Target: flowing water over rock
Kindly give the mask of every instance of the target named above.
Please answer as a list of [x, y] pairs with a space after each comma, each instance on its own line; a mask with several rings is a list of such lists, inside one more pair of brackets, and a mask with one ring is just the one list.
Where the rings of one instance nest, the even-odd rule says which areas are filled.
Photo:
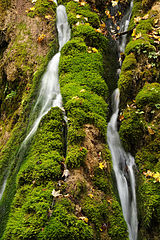
[[[121, 204], [124, 218], [127, 224], [128, 229], [129, 233], [129, 240], [137, 240], [138, 225], [137, 214], [136, 198], [135, 185], [134, 168], [135, 164], [134, 159], [130, 153], [126, 153], [122, 147], [120, 139], [117, 128], [117, 120], [119, 111], [119, 107], [120, 95], [119, 89], [116, 89], [113, 94], [112, 105], [113, 103], [113, 113], [109, 123], [108, 122], [107, 135], [107, 139], [110, 150], [111, 151], [113, 166], [117, 183], [117, 186]], [[126, 32], [128, 28], [132, 10], [133, 5], [133, 1], [131, 1], [130, 6], [126, 14], [123, 18], [120, 27], [120, 33]], [[127, 38], [127, 34], [124, 34], [118, 42], [119, 48], [120, 53], [125, 51], [125, 49]], [[119, 76], [121, 70], [118, 68], [117, 72]], [[120, 61], [120, 68], [122, 64], [122, 61]]]
[[[41, 86], [38, 98], [37, 99], [36, 103], [33, 109], [32, 115], [36, 114], [38, 111], [38, 115], [36, 119], [30, 129], [29, 133], [24, 140], [21, 145], [18, 154], [20, 159], [23, 158], [24, 152], [25, 154], [25, 149], [26, 145], [28, 142], [33, 136], [36, 131], [43, 116], [48, 113], [48, 112], [51, 108], [52, 107], [57, 107], [55, 106], [62, 108], [62, 97], [60, 91], [58, 72], [58, 69], [60, 57], [60, 52], [65, 43], [70, 39], [71, 31], [68, 23], [66, 11], [65, 7], [63, 5], [59, 5], [57, 8], [57, 24], [56, 22], [58, 32], [59, 48], [59, 52], [55, 55], [53, 57], [49, 63], [47, 69], [42, 78]], [[9, 170], [6, 176], [3, 181], [3, 183], [0, 189], [0, 201], [2, 197], [5, 190], [6, 185], [10, 170]], [[20, 164], [21, 160], [18, 164], [19, 166]]]
[[111, 153], [112, 157], [113, 167], [115, 173], [119, 195], [123, 212], [124, 218], [127, 224], [129, 233], [129, 239], [132, 240], [136, 240], [137, 238], [138, 224], [137, 215], [136, 198], [135, 185], [134, 168], [135, 164], [134, 159], [130, 154], [125, 152], [121, 144], [119, 135], [117, 129], [117, 120], [119, 109], [119, 98], [120, 94], [119, 89], [116, 89], [113, 94], [113, 113], [109, 123], [108, 124], [107, 135], [107, 139], [108, 143]]
[[59, 52], [53, 57], [49, 63], [46, 71], [42, 79], [41, 87], [38, 98], [33, 110], [33, 114], [37, 112], [36, 111], [40, 110], [38, 116], [33, 124], [29, 133], [23, 142], [21, 146], [21, 148], [24, 146], [33, 135], [35, 133], [42, 118], [51, 108], [51, 107], [55, 107], [57, 106], [61, 108], [62, 106], [62, 97], [60, 91], [59, 81], [58, 74], [58, 69], [60, 57], [60, 52], [65, 43], [70, 39], [70, 33], [71, 31], [67, 20], [67, 16], [65, 8], [62, 4], [57, 7], [57, 28], [58, 32], [59, 48]]

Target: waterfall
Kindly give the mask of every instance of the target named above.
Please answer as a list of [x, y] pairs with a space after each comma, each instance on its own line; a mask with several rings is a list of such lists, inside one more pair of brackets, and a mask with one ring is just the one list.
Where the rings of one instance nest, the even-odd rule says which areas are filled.
[[62, 97], [60, 91], [59, 81], [58, 74], [58, 69], [60, 57], [60, 52], [65, 43], [70, 39], [70, 35], [71, 31], [67, 20], [67, 16], [65, 7], [63, 5], [59, 5], [56, 10], [57, 14], [57, 22], [56, 24], [58, 32], [59, 50], [59, 52], [55, 55], [53, 57], [49, 63], [46, 71], [42, 78], [41, 86], [38, 98], [37, 99], [36, 103], [33, 109], [33, 114], [37, 112], [39, 109], [39, 113], [36, 119], [33, 124], [29, 133], [21, 145], [20, 149], [25, 146], [28, 141], [33, 135], [36, 131], [41, 120], [43, 116], [47, 114], [47, 112], [52, 108], [50, 107], [55, 107], [57, 106], [61, 108], [62, 108]]
[[[137, 212], [136, 200], [135, 181], [134, 170], [135, 162], [133, 158], [130, 153], [126, 153], [121, 144], [121, 143], [117, 128], [117, 121], [119, 110], [120, 93], [118, 88], [114, 91], [112, 100], [113, 108], [113, 113], [110, 120], [108, 124], [107, 133], [107, 140], [111, 153], [112, 157], [113, 167], [115, 174], [117, 185], [119, 195], [123, 213], [124, 218], [127, 224], [129, 235], [129, 240], [137, 240], [138, 227]], [[123, 18], [120, 27], [120, 32], [125, 32], [127, 31], [131, 15], [133, 4], [133, 0], [132, 0], [129, 8], [126, 14]], [[127, 34], [124, 34], [118, 42], [120, 52], [124, 52], [126, 44], [127, 38]], [[119, 76], [121, 70], [118, 68], [117, 72]], [[120, 61], [120, 68], [122, 64], [122, 61]]]
[[[130, 3], [130, 4], [129, 8], [127, 12], [123, 17], [120, 24], [120, 28], [119, 33], [122, 33], [127, 31], [129, 24], [132, 12], [133, 4], [133, 0]], [[120, 58], [119, 67], [121, 67], [117, 69], [117, 75], [119, 76], [121, 72], [121, 70], [122, 62], [120, 53], [124, 53], [125, 51], [126, 44], [127, 40], [127, 33], [125, 34], [123, 34], [117, 42], [118, 47], [119, 51], [119, 60]]]
[[[60, 91], [59, 78], [58, 73], [58, 69], [60, 57], [60, 52], [65, 43], [70, 40], [71, 31], [67, 20], [67, 16], [65, 7], [63, 5], [59, 5], [56, 10], [57, 14], [57, 21], [56, 25], [58, 33], [59, 48], [59, 52], [53, 56], [53, 57], [50, 61], [47, 67], [47, 69], [42, 78], [41, 85], [38, 97], [32, 112], [32, 115], [36, 114], [38, 111], [38, 115], [31, 128], [28, 134], [22, 143], [19, 149], [18, 154], [21, 160], [23, 157], [24, 152], [25, 154], [26, 145], [28, 142], [33, 136], [36, 131], [43, 116], [47, 114], [51, 107], [57, 107], [55, 106], [62, 108], [62, 109], [64, 113], [64, 109], [62, 107], [62, 97]], [[9, 170], [6, 176], [3, 181], [3, 183], [0, 189], [0, 201], [2, 197], [5, 190], [6, 185], [10, 170]], [[64, 118], [66, 122], [67, 121], [65, 116]], [[57, 1], [55, 0], [56, 5]], [[20, 165], [20, 163], [17, 164]]]
[[136, 240], [137, 238], [138, 224], [137, 215], [136, 198], [135, 185], [134, 168], [135, 164], [134, 159], [130, 154], [125, 152], [121, 144], [119, 135], [117, 129], [117, 120], [119, 109], [119, 100], [120, 94], [119, 89], [116, 89], [113, 94], [113, 113], [109, 123], [108, 122], [107, 135], [107, 139], [110, 150], [111, 151], [113, 166], [117, 183], [117, 186], [121, 203], [123, 214], [128, 227], [129, 235], [129, 239], [132, 240]]
[[[130, 4], [130, 6], [127, 12], [122, 19], [120, 26], [120, 28], [119, 33], [126, 32], [128, 28], [132, 12], [133, 4], [133, 0], [132, 0]], [[124, 53], [127, 40], [127, 34], [124, 34], [123, 36], [122, 34], [121, 41], [119, 41], [119, 48], [120, 52]]]

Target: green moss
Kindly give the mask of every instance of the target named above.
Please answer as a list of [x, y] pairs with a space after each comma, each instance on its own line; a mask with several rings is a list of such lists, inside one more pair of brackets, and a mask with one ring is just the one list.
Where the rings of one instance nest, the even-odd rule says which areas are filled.
[[94, 171], [94, 175], [93, 180], [96, 187], [97, 185], [98, 189], [99, 189], [105, 193], [108, 194], [106, 193], [110, 193], [111, 189], [110, 183], [111, 179], [108, 178], [108, 176], [107, 172], [102, 169], [101, 170], [98, 166]]
[[36, 15], [39, 16], [43, 17], [44, 16], [48, 14], [51, 14], [49, 15], [54, 16], [55, 14], [56, 9], [56, 5], [53, 1], [43, 0], [37, 0], [34, 6], [35, 9], [28, 13], [28, 16], [33, 17]]
[[136, 33], [142, 32], [140, 33], [145, 34], [151, 32], [152, 30], [153, 19], [149, 19], [151, 18], [144, 20], [140, 20], [140, 21], [136, 28]]
[[130, 54], [126, 56], [124, 62], [123, 60], [122, 70], [121, 68], [122, 73], [124, 71], [130, 70], [135, 68], [137, 63], [135, 56], [133, 53], [130, 53]]
[[[10, 216], [8, 221], [6, 230], [4, 234], [4, 239], [15, 239], [15, 237], [18, 239], [29, 239], [35, 237], [41, 230], [41, 229], [46, 222], [48, 217], [47, 213], [52, 203], [52, 197], [51, 192], [53, 188], [53, 181], [58, 179], [62, 176], [61, 168], [60, 164], [63, 158], [63, 133], [62, 129], [63, 123], [63, 115], [60, 109], [57, 107], [51, 109], [42, 119], [36, 134], [33, 139], [28, 155], [23, 163], [19, 172], [17, 176], [17, 191], [12, 208]], [[23, 193], [23, 197], [24, 198], [20, 199], [20, 193]], [[31, 186], [27, 188], [28, 184]], [[24, 154], [22, 157], [25, 158]]]
[[[65, 101], [70, 98], [69, 97], [68, 91], [70, 91], [71, 94], [70, 88], [80, 85], [79, 90], [79, 91], [88, 89], [91, 91], [95, 92], [97, 95], [102, 96], [106, 99], [108, 98], [108, 88], [104, 80], [101, 75], [97, 72], [91, 71], [84, 69], [83, 70], [77, 73], [71, 72], [73, 73], [67, 73], [63, 75], [60, 76], [61, 88], [62, 94], [64, 97], [64, 101]], [[65, 91], [65, 87], [67, 90], [67, 91]]]
[[68, 20], [70, 25], [73, 25], [77, 23], [77, 22], [84, 23], [88, 23], [95, 27], [99, 28], [98, 27], [100, 23], [98, 15], [94, 12], [92, 12], [90, 6], [87, 4], [84, 5], [86, 6], [79, 6], [79, 4], [71, 1], [68, 4], [67, 2], [66, 8], [68, 15]]
[[68, 143], [69, 145], [80, 144], [83, 142], [85, 135], [85, 133], [83, 129], [78, 126], [77, 127], [73, 125], [70, 125], [70, 126], [68, 130]]
[[130, 54], [128, 53], [134, 52], [134, 53], [139, 55], [142, 51], [147, 50], [148, 52], [151, 51], [155, 51], [155, 47], [152, 45], [150, 43], [147, 35], [145, 36], [144, 34], [142, 39], [138, 39], [133, 41], [133, 40], [128, 43], [125, 50], [125, 54]]
[[120, 127], [119, 133], [123, 144], [126, 151], [134, 153], [133, 152], [140, 147], [139, 139], [142, 139], [144, 133], [144, 129], [143, 118], [141, 114], [139, 114], [139, 112], [134, 109], [128, 109], [123, 113], [124, 115], [125, 121], [124, 119]]
[[141, 213], [141, 217], [140, 221], [142, 225], [142, 227], [147, 229], [147, 228], [152, 226], [153, 229], [160, 224], [160, 220], [159, 216], [160, 212], [160, 195], [158, 194], [159, 190], [160, 190], [158, 185], [149, 180], [148, 181], [144, 179], [144, 181], [139, 188], [139, 198], [140, 203], [139, 206]]
[[133, 8], [132, 9], [132, 13], [131, 20], [130, 21], [128, 30], [130, 30], [134, 28], [136, 24], [135, 25], [134, 18], [135, 18], [139, 16], [142, 16], [143, 14], [142, 9], [142, 5], [141, 0], [134, 0]]
[[84, 68], [87, 71], [92, 71], [97, 72], [101, 74], [103, 74], [103, 62], [102, 55], [99, 53], [81, 53], [77, 55], [75, 56], [68, 55], [70, 56], [65, 56], [61, 57], [59, 67], [59, 72], [63, 73], [74, 72], [74, 73], [77, 72], [83, 71]]
[[[154, 171], [159, 171], [159, 169], [157, 168], [159, 160], [159, 154], [160, 140], [157, 139], [159, 138], [155, 138], [153, 142], [152, 140], [148, 145], [141, 148], [141, 150], [137, 152], [136, 157], [136, 163], [138, 164], [140, 172], [146, 171], [150, 169], [153, 169]], [[155, 167], [157, 169], [155, 170], [154, 169]]]
[[68, 239], [69, 240], [79, 239], [80, 240], [93, 240], [93, 233], [91, 227], [89, 226], [81, 220], [79, 220], [69, 211], [70, 207], [69, 208], [70, 202], [68, 202], [64, 198], [64, 200], [57, 202], [54, 207], [53, 210], [52, 216], [49, 223], [40, 234], [39, 233], [38, 239], [43, 239], [64, 240]]
[[64, 46], [61, 51], [61, 54], [65, 56], [69, 55], [73, 55], [78, 54], [83, 52], [85, 53], [87, 49], [87, 47], [82, 38], [75, 38], [67, 42]]
[[106, 201], [102, 202], [94, 199], [92, 199], [89, 197], [87, 197], [84, 201], [82, 206], [82, 210], [86, 217], [87, 216], [89, 220], [90, 221], [91, 221], [95, 226], [98, 231], [100, 231], [100, 228], [103, 222], [104, 223], [107, 219], [108, 209]]
[[136, 102], [139, 107], [144, 107], [146, 105], [154, 106], [155, 104], [160, 102], [160, 84], [158, 83], [151, 83], [149, 84], [150, 83], [146, 84], [145, 85], [141, 91], [137, 94], [136, 98]]
[[[126, 101], [131, 98], [133, 90], [133, 80], [134, 72], [133, 70], [129, 70], [127, 71], [122, 71], [120, 75], [120, 77], [118, 83], [118, 87], [120, 90], [121, 96], [121, 100], [122, 104], [126, 104]], [[122, 67], [125, 68], [125, 67], [126, 66]]]
[[81, 24], [78, 26], [73, 28], [73, 37], [83, 37], [84, 40], [87, 46], [96, 47], [98, 49], [103, 49], [105, 52], [108, 48], [108, 42], [107, 38], [106, 38], [100, 33], [96, 32], [94, 28], [90, 26]]
[[87, 154], [87, 150], [86, 148], [74, 145], [75, 146], [70, 147], [67, 152], [67, 154], [66, 163], [69, 168], [77, 168], [84, 164], [86, 155]]
[[124, 239], [128, 240], [128, 236], [127, 227], [122, 214], [122, 211], [118, 202], [114, 199], [112, 199], [111, 206], [110, 204], [109, 211], [108, 219], [110, 226], [108, 232], [109, 236], [114, 240]]

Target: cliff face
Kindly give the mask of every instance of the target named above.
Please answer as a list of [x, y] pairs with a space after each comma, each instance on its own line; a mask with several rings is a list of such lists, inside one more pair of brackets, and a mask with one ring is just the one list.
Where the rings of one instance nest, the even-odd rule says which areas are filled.
[[[117, 195], [113, 173], [110, 153], [106, 141], [106, 130], [109, 117], [109, 98], [117, 83], [116, 69], [118, 61], [113, 40], [107, 32], [104, 24], [111, 2], [99, 1], [62, 1], [58, 4], [65, 4], [72, 33], [72, 39], [62, 48], [59, 69], [59, 78], [64, 107], [68, 118], [67, 135], [66, 137], [66, 126], [61, 109], [53, 108], [43, 117], [36, 133], [23, 154], [19, 155], [18, 150], [36, 116], [31, 115], [39, 89], [41, 78], [51, 57], [58, 51], [57, 36], [55, 27], [56, 15], [56, 5], [52, 0], [18, 1], [1, 1], [0, 6], [1, 17], [0, 30], [0, 87], [0, 141], [1, 145], [0, 162], [0, 181], [2, 186], [7, 176], [8, 181], [0, 205], [0, 222], [2, 239], [87, 239], [128, 239], [127, 229]], [[138, 203], [140, 239], [158, 239], [160, 222], [159, 217], [159, 183], [155, 174], [160, 171], [159, 166], [159, 134], [158, 130], [159, 122], [159, 22], [159, 3], [135, 1], [131, 22], [129, 27], [133, 32], [128, 40], [121, 74], [118, 83], [121, 93], [121, 104], [122, 108], [120, 118], [121, 123], [120, 134], [125, 148], [135, 156], [138, 170], [137, 174], [137, 199]], [[122, 15], [128, 5], [126, 1], [119, 1]], [[64, 177], [65, 163], [70, 172], [70, 176], [66, 180]]]

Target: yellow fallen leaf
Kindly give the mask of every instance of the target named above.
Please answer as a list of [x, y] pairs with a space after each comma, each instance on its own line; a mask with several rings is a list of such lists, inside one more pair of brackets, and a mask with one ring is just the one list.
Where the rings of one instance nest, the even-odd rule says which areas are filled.
[[102, 33], [103, 32], [99, 29], [95, 29], [96, 32]]
[[51, 15], [47, 15], [46, 14], [45, 19], [49, 20], [53, 18], [52, 17]]
[[154, 135], [155, 133], [153, 129], [149, 126], [148, 127], [148, 131], [150, 135]]
[[117, 30], [119, 31], [120, 30], [120, 26], [117, 26]]
[[149, 15], [150, 14], [147, 14], [141, 18], [145, 20], [148, 19]]
[[93, 194], [88, 194], [88, 195], [92, 200], [94, 196], [93, 195]]
[[33, 7], [29, 9], [31, 10], [29, 11], [34, 11], [35, 9], [35, 7]]
[[121, 121], [124, 119], [124, 115], [120, 115], [119, 118], [120, 122]]
[[101, 29], [102, 28], [105, 28], [106, 27], [105, 23], [104, 23], [100, 24]]
[[103, 163], [101, 161], [99, 164], [99, 168], [103, 170], [104, 166], [105, 167]]
[[98, 50], [96, 48], [92, 48], [92, 52], [97, 53], [98, 53]]
[[118, 2], [119, 1], [111, 1], [113, 7], [117, 6]]
[[134, 36], [132, 37], [136, 36], [136, 28], [135, 30], [134, 28], [131, 36]]
[[81, 6], [85, 6], [86, 4], [86, 2], [82, 1], [84, 2], [79, 2], [80, 7]]
[[88, 218], [86, 217], [81, 216], [83, 217], [79, 217], [79, 219], [84, 221], [84, 222], [88, 223]]
[[82, 17], [83, 16], [78, 14], [77, 13], [76, 18], [78, 18], [78, 19]]
[[142, 36], [141, 32], [139, 33], [135, 36], [137, 40], [138, 39], [142, 37]]
[[138, 23], [141, 19], [141, 17], [138, 17], [134, 18], [134, 23]]

